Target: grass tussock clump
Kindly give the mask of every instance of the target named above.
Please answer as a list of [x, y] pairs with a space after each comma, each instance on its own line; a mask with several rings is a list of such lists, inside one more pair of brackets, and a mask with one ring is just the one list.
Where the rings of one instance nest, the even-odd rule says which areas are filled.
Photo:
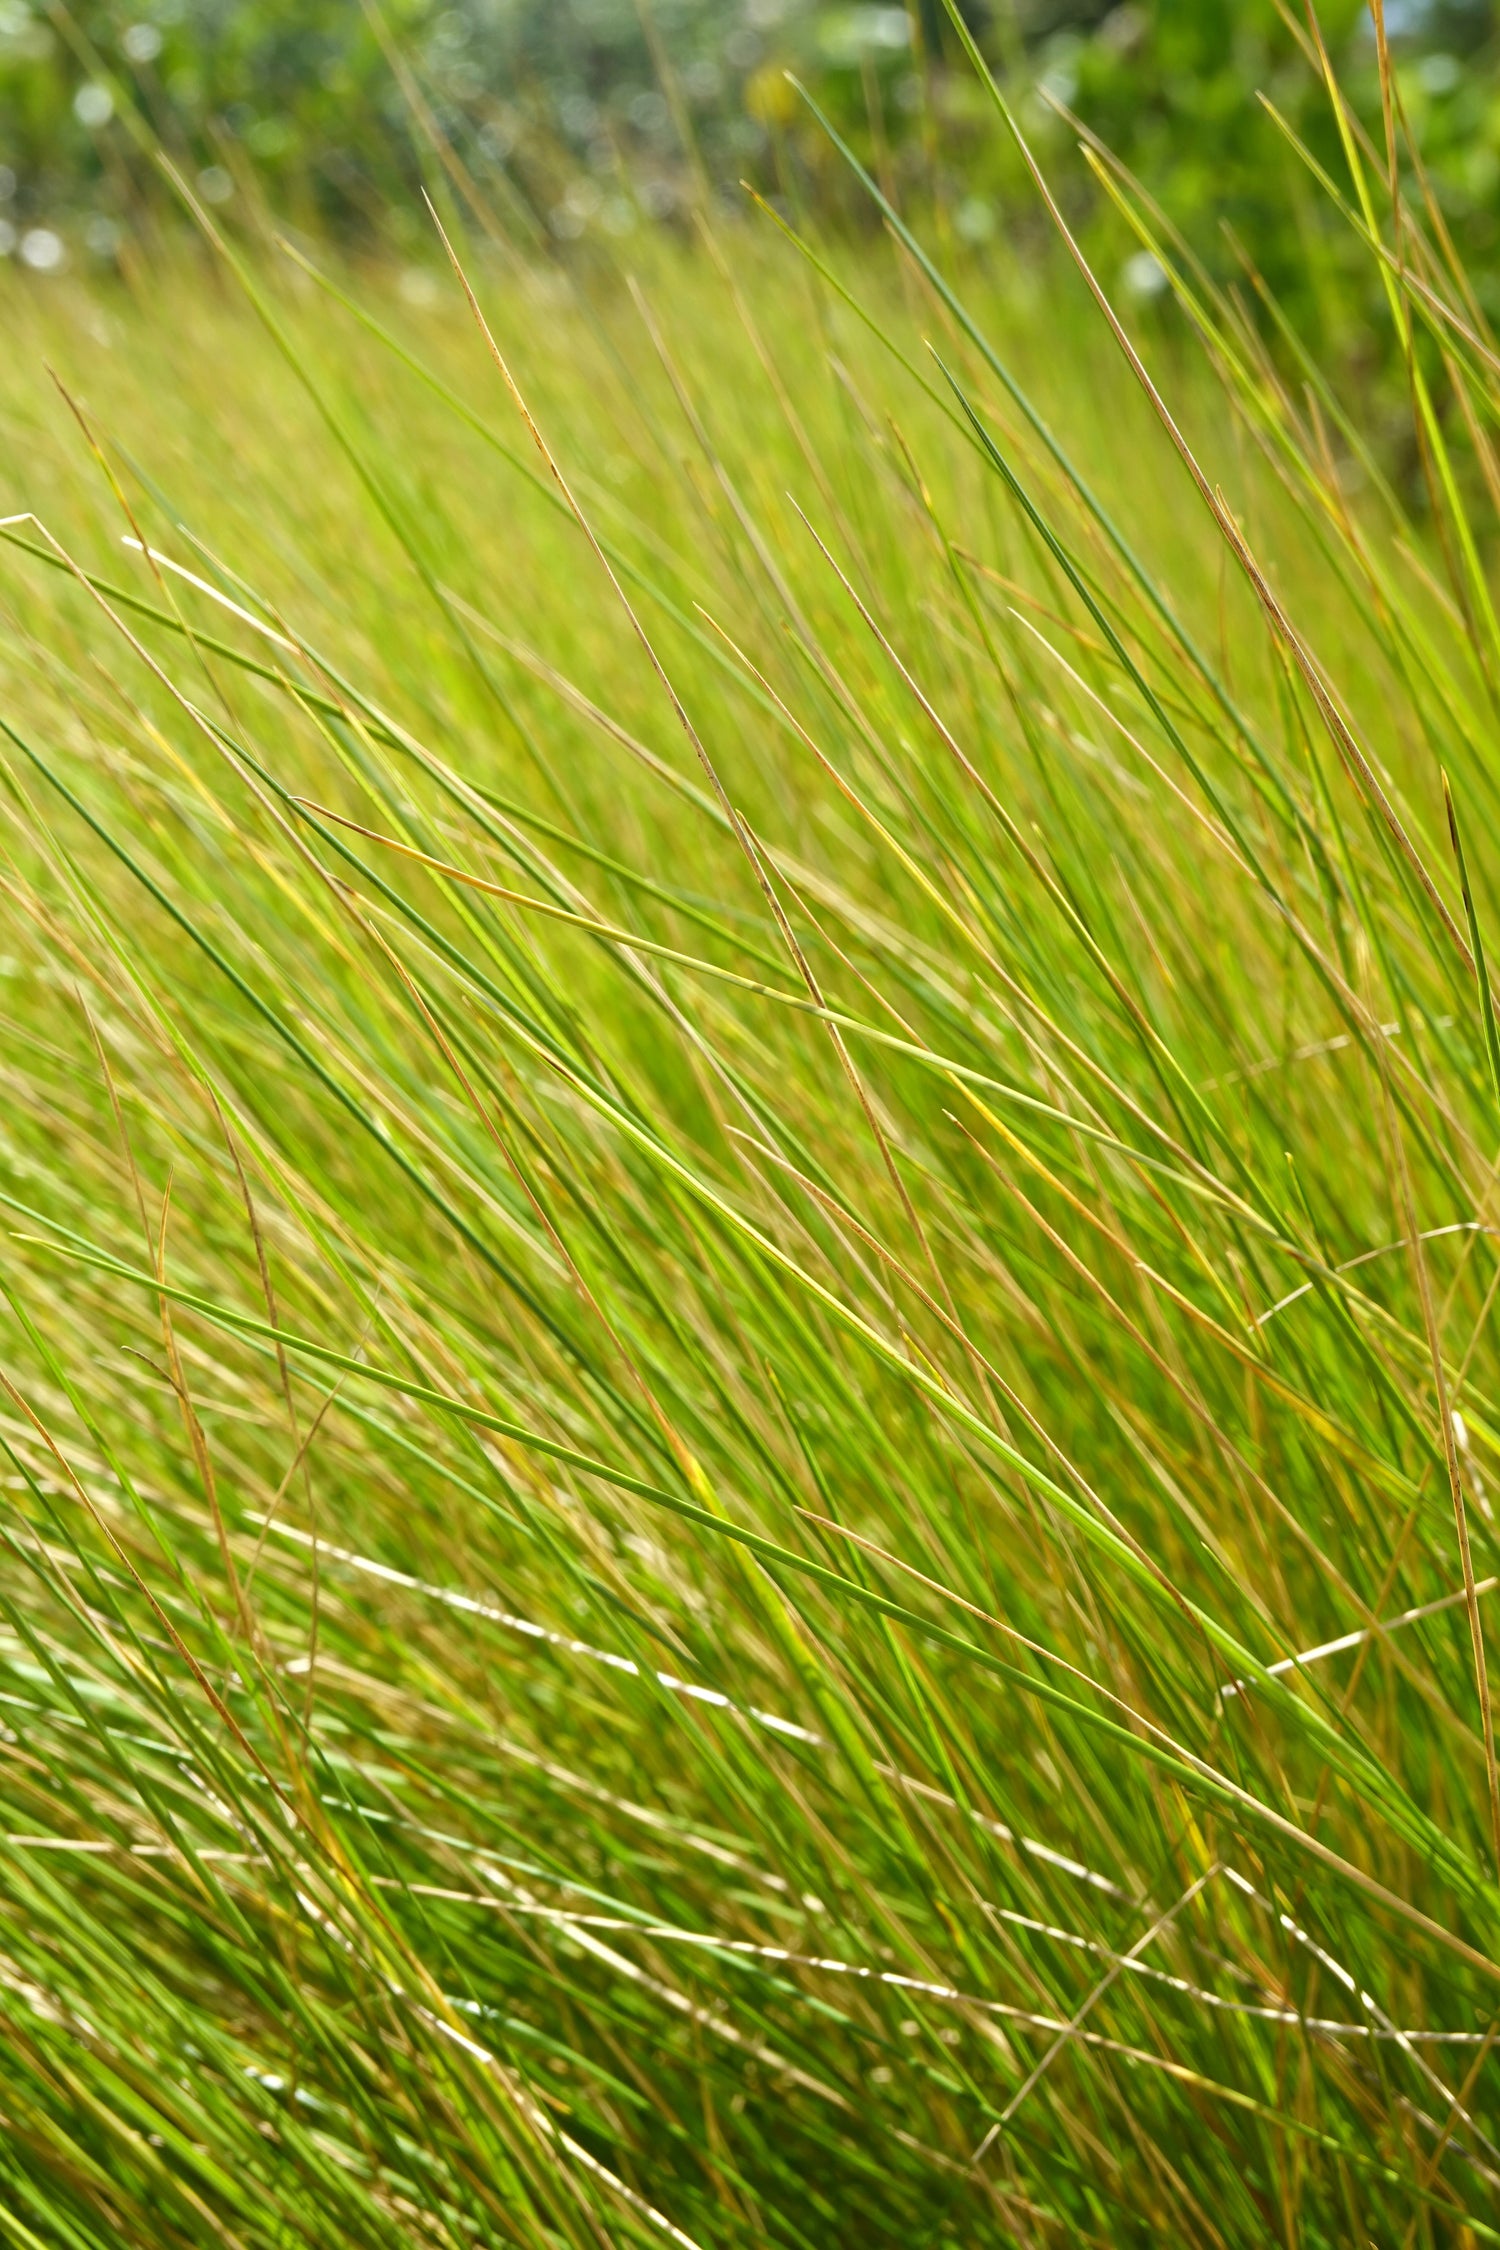
[[1265, 309], [1173, 268], [1193, 349], [1158, 353], [1162, 399], [1076, 275], [1030, 306], [983, 269], [953, 273], [890, 212], [891, 257], [857, 263], [747, 224], [584, 299], [491, 267], [429, 310], [225, 252], [223, 292], [164, 276], [142, 310], [10, 295], [4, 414], [0, 1537], [0, 2239], [19, 2245], [478, 2245], [1465, 2244], [1500, 2240], [1500, 1844], [1489, 1664], [1497, 1582], [1500, 1059], [1485, 948], [1497, 931], [1500, 639], [1491, 593], [1500, 359], [1419, 195], [1391, 209], [1387, 161], [1348, 126], [1345, 202], [1386, 294], [1410, 445], [1380, 444]]

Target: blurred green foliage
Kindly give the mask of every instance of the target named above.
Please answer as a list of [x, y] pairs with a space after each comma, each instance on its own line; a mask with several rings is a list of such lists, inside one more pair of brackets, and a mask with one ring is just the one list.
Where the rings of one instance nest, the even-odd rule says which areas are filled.
[[[386, 0], [381, 18], [349, 0], [0, 0], [0, 245], [41, 268], [86, 255], [108, 259], [167, 202], [147, 149], [157, 140], [212, 203], [263, 190], [284, 219], [405, 253], [422, 239], [415, 185], [461, 168], [513, 225], [563, 246], [675, 219], [701, 184], [732, 199], [745, 175], [770, 192], [869, 224], [872, 214], [785, 77], [795, 70], [903, 201], [933, 206], [971, 246], [1038, 227], [1016, 158], [958, 53], [941, 1], [829, 6], [804, 0], [400, 0]], [[1340, 152], [1326, 100], [1292, 26], [1269, 0], [966, 0], [967, 14], [1017, 101], [1029, 132], [1086, 221], [1100, 205], [1053, 104], [1070, 108], [1133, 168], [1202, 255], [1224, 265], [1228, 226], [1274, 283], [1309, 274], [1309, 246], [1320, 234], [1337, 263], [1336, 227], [1258, 93], [1336, 170]], [[1445, 215], [1483, 287], [1500, 268], [1500, 95], [1492, 0], [1385, 0], [1403, 99]], [[1322, 33], [1367, 123], [1380, 130], [1374, 31], [1362, 0], [1324, 0]], [[1138, 294], [1150, 295], [1150, 260], [1135, 259]]]

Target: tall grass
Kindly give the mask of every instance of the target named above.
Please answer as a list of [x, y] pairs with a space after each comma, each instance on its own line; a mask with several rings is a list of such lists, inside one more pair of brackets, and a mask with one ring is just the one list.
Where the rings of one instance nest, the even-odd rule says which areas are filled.
[[1500, 641], [1491, 588], [1500, 360], [1419, 196], [1392, 212], [1385, 155], [1350, 128], [1344, 198], [1387, 294], [1395, 374], [1353, 406], [1261, 309], [1176, 266], [1177, 310], [1135, 367], [1081, 277], [949, 264], [891, 213], [879, 258], [801, 244], [754, 214], [587, 293], [477, 257], [420, 313], [381, 281], [233, 251], [130, 302], [9, 293], [3, 594], [3, 1566], [0, 1570], [0, 2239], [19, 2245], [1441, 2244], [1499, 2241], [1500, 1894], [1488, 1652], [1497, 1637], [1499, 1056], [1484, 947], [1497, 925]]

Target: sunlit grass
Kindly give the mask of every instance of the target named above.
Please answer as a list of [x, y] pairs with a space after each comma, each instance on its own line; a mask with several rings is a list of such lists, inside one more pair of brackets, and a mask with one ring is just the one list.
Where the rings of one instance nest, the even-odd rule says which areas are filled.
[[158, 276], [140, 303], [14, 289], [4, 303], [2, 1113], [5, 1561], [0, 1580], [0, 2237], [22, 2244], [1469, 2242], [1500, 2239], [1492, 2030], [1500, 2014], [1500, 1891], [1476, 1643], [1495, 1634], [1497, 1087], [1482, 955], [1495, 927], [1497, 633], [1488, 586], [1500, 362], [1411, 211], [1388, 271], [1423, 371], [1403, 452], [1388, 389], [1355, 402], [1195, 280], [1146, 351], [1205, 483], [1195, 483], [1083, 284], [905, 247], [802, 251], [761, 214], [587, 290], [471, 258], [492, 349], [454, 280], [435, 306], [268, 254]]

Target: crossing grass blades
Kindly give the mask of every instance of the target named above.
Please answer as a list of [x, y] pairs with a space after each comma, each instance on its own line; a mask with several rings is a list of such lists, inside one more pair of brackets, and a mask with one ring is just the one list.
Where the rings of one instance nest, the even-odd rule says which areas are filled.
[[1500, 1827], [1491, 1690], [1500, 1487], [1500, 1059], [1486, 950], [1500, 925], [1500, 632], [1493, 600], [1500, 354], [1387, 101], [1385, 145], [1327, 86], [1346, 159], [1328, 210], [1364, 246], [1391, 372], [1357, 381], [1317, 365], [1266, 299], [1205, 274], [1099, 149], [1082, 154], [1172, 286], [1142, 339], [1060, 237], [1044, 288], [884, 202], [879, 247], [857, 253], [756, 209], [582, 287], [435, 231], [428, 304], [209, 232], [213, 271], [163, 269], [139, 304], [11, 288], [5, 370], [0, 1345], [0, 2239], [17, 2246], [547, 2245], [1468, 2244], [1500, 2241]]

